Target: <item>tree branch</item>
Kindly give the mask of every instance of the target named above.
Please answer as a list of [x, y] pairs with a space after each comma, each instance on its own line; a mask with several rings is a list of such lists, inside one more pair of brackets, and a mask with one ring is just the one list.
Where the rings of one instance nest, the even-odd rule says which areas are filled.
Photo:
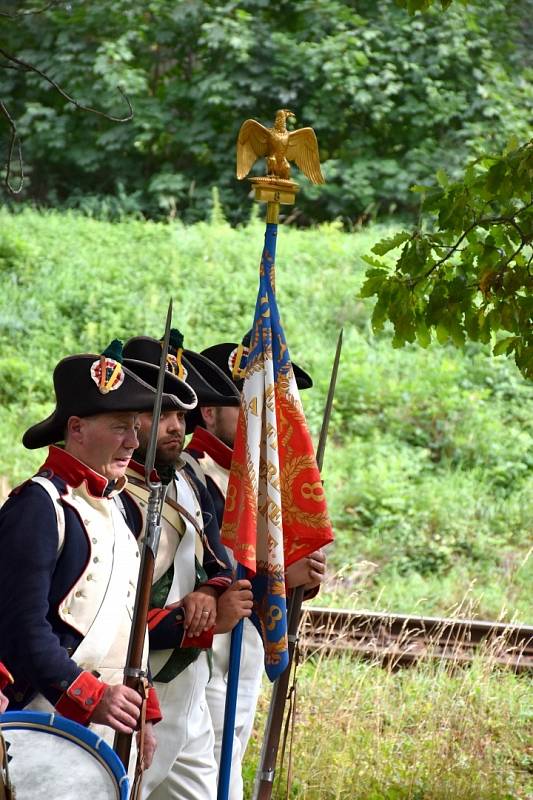
[[8, 12], [0, 10], [0, 16], [9, 18], [14, 19], [21, 17], [43, 13], [55, 6], [61, 1], [59, 0], [50, 0], [45, 6], [37, 9], [29, 9], [25, 11], [21, 11], [13, 13]]
[[[8, 151], [6, 165], [6, 170], [4, 182], [9, 192], [14, 195], [19, 194], [22, 190], [24, 183], [24, 171], [22, 157], [22, 151], [20, 138], [17, 131], [16, 124], [9, 113], [4, 103], [0, 99], [0, 113], [6, 118], [11, 130], [11, 135], [8, 147]], [[11, 174], [11, 167], [14, 148], [17, 147], [20, 172], [19, 186], [15, 189], [10, 182]]]
[[[529, 237], [526, 237], [517, 222], [515, 218], [533, 206], [533, 200], [515, 212], [514, 217], [501, 217], [483, 218], [476, 220], [467, 228], [463, 232], [456, 242], [443, 257], [438, 260], [415, 284], [421, 280], [429, 277], [432, 273], [453, 256], [469, 233], [477, 227], [498, 224], [502, 225], [505, 224], [513, 226], [520, 236], [521, 240], [521, 245], [514, 255], [506, 261], [502, 268], [504, 268], [525, 245], [529, 243]], [[443, 247], [441, 244], [436, 247]]]
[[0, 54], [9, 61], [28, 71], [34, 72], [41, 77], [47, 82], [69, 103], [80, 110], [86, 111], [105, 118], [113, 122], [122, 123], [129, 121], [133, 118], [133, 109], [127, 96], [120, 86], [117, 86], [117, 90], [128, 105], [128, 114], [123, 117], [116, 117], [107, 113], [81, 103], [71, 96], [55, 81], [44, 72], [37, 67], [11, 55], [0, 47]]
[[[81, 103], [71, 96], [55, 81], [39, 68], [12, 55], [0, 48], [0, 53], [8, 63], [1, 64], [0, 67], [35, 73], [52, 86], [66, 101], [77, 109], [97, 115], [113, 122], [123, 123], [133, 119], [133, 109], [129, 99], [121, 87], [117, 85], [117, 90], [128, 106], [128, 114], [123, 117], [117, 117], [100, 110]], [[24, 174], [21, 143], [15, 122], [9, 113], [4, 103], [0, 100], [0, 113], [8, 122], [11, 132], [8, 150], [4, 183], [9, 192], [15, 195], [21, 193], [24, 183]], [[17, 150], [20, 170], [20, 179], [18, 188], [13, 187], [11, 183], [12, 163], [13, 154], [15, 149]], [[40, 13], [53, 5], [56, 0], [44, 8], [30, 13]], [[5, 12], [0, 12], [0, 16], [11, 16]]]

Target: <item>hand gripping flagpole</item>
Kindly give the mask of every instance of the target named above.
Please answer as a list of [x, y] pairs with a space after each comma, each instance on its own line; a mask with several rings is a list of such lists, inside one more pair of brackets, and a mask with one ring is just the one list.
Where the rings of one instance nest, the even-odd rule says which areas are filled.
[[[138, 579], [128, 651], [124, 673], [124, 685], [137, 690], [143, 697], [142, 687], [147, 674], [142, 668], [142, 661], [147, 620], [155, 561], [159, 544], [161, 528], [160, 524], [164, 495], [161, 481], [151, 479], [154, 469], [159, 421], [161, 412], [163, 389], [170, 334], [172, 311], [172, 300], [170, 300], [167, 315], [156, 391], [153, 410], [150, 436], [145, 465], [145, 478], [149, 494], [145, 526], [144, 541]], [[129, 763], [132, 734], [116, 733], [113, 746], [127, 771]]]
[[[274, 683], [269, 708], [258, 769], [256, 775], [252, 800], [270, 800], [272, 794], [277, 758], [290, 677], [291, 667], [298, 638], [298, 630], [305, 587], [301, 586], [294, 589], [289, 605], [288, 620], [288, 650], [289, 662], [287, 668]], [[322, 471], [325, 450], [335, 391], [343, 339], [343, 329], [340, 329], [331, 375], [316, 454], [317, 467]]]
[[[274, 127], [269, 129], [254, 120], [248, 120], [241, 125], [237, 145], [237, 176], [240, 180], [247, 175], [257, 158], [265, 156], [267, 164], [267, 176], [251, 178], [256, 200], [267, 204], [265, 240], [261, 270], [269, 273], [268, 280], [273, 284], [273, 268], [275, 261], [276, 241], [280, 204], [294, 205], [298, 184], [290, 178], [290, 161], [295, 161], [314, 183], [324, 183], [320, 168], [318, 145], [314, 131], [309, 127], [290, 132], [286, 128], [287, 118], [295, 115], [286, 109], [277, 111]], [[224, 724], [219, 772], [217, 800], [228, 800], [230, 780], [243, 628], [243, 619], [232, 632]], [[245, 567], [239, 563], [237, 570], [237, 579], [246, 577]], [[258, 297], [257, 313], [260, 301]]]

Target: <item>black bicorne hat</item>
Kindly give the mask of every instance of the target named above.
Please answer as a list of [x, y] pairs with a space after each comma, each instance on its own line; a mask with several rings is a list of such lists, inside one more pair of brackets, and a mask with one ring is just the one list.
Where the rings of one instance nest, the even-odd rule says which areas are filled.
[[[163, 387], [163, 392], [162, 410], [167, 410], [170, 408], [183, 411], [189, 411], [195, 408], [198, 402], [194, 390], [183, 380], [178, 378], [166, 370]], [[126, 358], [124, 361], [125, 365], [136, 375], [155, 389], [157, 388], [157, 384], [159, 371], [159, 367], [146, 362], [134, 359]], [[168, 403], [171, 398], [174, 402]]]
[[[240, 391], [242, 391], [247, 358], [249, 350], [251, 335], [251, 330], [244, 336], [240, 345], [236, 343], [232, 342], [221, 343], [207, 348], [202, 351], [202, 355], [207, 357], [229, 376]], [[312, 387], [313, 383], [311, 376], [295, 363], [291, 361], [298, 389], [304, 390]]]
[[[222, 406], [239, 404], [240, 400], [239, 394], [231, 380], [219, 368], [203, 355], [187, 349], [183, 349], [183, 337], [176, 329], [172, 329], [167, 360], [168, 378], [186, 386], [188, 391], [192, 389], [198, 400], [198, 405]], [[139, 362], [158, 366], [161, 354], [161, 341], [150, 337], [141, 336], [130, 339], [124, 347], [125, 364], [137, 373]]]
[[35, 449], [63, 441], [68, 419], [72, 416], [86, 417], [99, 414], [126, 411], [148, 411], [153, 409], [155, 394], [154, 389], [122, 365], [122, 343], [115, 339], [102, 354], [80, 354], [67, 357], [60, 361], [54, 369], [53, 380], [56, 399], [56, 409], [47, 419], [32, 426], [24, 433], [22, 443], [29, 449]]

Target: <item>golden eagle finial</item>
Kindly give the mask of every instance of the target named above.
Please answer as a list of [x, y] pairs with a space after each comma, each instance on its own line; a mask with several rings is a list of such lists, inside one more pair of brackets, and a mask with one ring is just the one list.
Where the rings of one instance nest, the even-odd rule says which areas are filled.
[[267, 177], [290, 180], [290, 161], [294, 161], [314, 184], [325, 183], [320, 167], [318, 144], [316, 136], [312, 128], [308, 127], [293, 131], [288, 131], [286, 125], [287, 118], [296, 116], [286, 108], [277, 111], [274, 125], [271, 129], [252, 119], [245, 121], [241, 127], [237, 143], [237, 179], [244, 179], [257, 159], [266, 156], [267, 168]]

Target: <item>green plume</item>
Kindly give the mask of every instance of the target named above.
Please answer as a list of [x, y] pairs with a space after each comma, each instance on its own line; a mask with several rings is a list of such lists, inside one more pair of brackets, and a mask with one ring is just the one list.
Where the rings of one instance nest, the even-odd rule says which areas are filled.
[[122, 364], [123, 362], [123, 342], [115, 338], [101, 354], [106, 357], [114, 360]]
[[174, 349], [177, 351], [181, 348], [183, 348], [184, 337], [182, 333], [178, 329], [172, 328], [170, 331], [169, 347]]

